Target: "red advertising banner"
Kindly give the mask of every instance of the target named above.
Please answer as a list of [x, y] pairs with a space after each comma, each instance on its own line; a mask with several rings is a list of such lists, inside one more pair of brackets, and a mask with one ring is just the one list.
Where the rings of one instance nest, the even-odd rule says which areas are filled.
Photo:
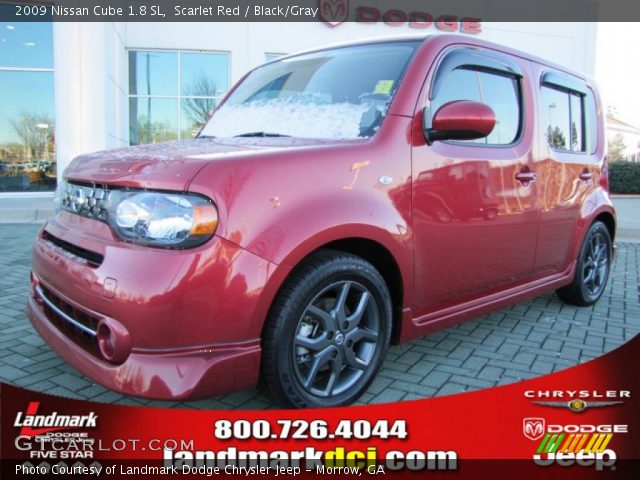
[[173, 475], [250, 475], [257, 474], [309, 476], [336, 474], [343, 476], [378, 475], [421, 475], [432, 471], [434, 476], [472, 476], [509, 472], [537, 478], [542, 476], [585, 478], [637, 478], [640, 455], [640, 413], [635, 395], [640, 383], [635, 369], [640, 358], [640, 336], [596, 360], [550, 375], [497, 388], [429, 399], [380, 405], [325, 409], [255, 411], [200, 411], [120, 406], [65, 399], [2, 384], [1, 396], [2, 458], [3, 479], [36, 474], [94, 475], [104, 478]]

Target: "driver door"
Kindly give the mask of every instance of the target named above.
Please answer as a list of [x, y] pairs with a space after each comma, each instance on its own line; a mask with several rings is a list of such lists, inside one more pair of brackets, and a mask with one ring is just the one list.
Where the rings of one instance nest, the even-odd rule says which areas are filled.
[[416, 317], [437, 317], [447, 308], [453, 313], [482, 301], [484, 297], [526, 283], [531, 278], [534, 260], [538, 219], [535, 181], [522, 181], [532, 178], [534, 126], [532, 91], [525, 75], [530, 67], [525, 60], [475, 48], [454, 47], [440, 56], [435, 73], [427, 79], [428, 93], [418, 111], [425, 107], [423, 123], [428, 126], [433, 115], [443, 104], [458, 100], [471, 100], [487, 104], [495, 113], [496, 125], [487, 138], [464, 141], [435, 141], [431, 145], [415, 141], [412, 153], [414, 246], [415, 250], [415, 296], [412, 308]]

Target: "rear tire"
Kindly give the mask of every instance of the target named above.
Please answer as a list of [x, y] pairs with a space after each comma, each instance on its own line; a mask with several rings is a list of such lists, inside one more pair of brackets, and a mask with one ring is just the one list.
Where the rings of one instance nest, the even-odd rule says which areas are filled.
[[558, 297], [566, 303], [579, 306], [590, 306], [598, 301], [605, 289], [609, 274], [612, 255], [612, 240], [606, 225], [600, 221], [596, 221], [589, 227], [578, 257], [575, 275], [572, 284], [557, 290]]
[[356, 400], [369, 386], [381, 364], [390, 340], [392, 321], [392, 303], [388, 289], [380, 273], [366, 260], [350, 254], [328, 250], [317, 252], [296, 268], [277, 296], [269, 314], [262, 337], [262, 381], [267, 392], [280, 404], [295, 407], [329, 407], [349, 404]]

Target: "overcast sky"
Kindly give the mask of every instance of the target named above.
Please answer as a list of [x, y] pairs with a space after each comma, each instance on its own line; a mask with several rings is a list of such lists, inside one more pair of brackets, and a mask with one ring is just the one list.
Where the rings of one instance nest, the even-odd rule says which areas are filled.
[[596, 79], [599, 85], [604, 104], [616, 107], [618, 117], [624, 121], [640, 128], [640, 24], [631, 22], [627, 23], [617, 22], [619, 23], [599, 23], [597, 37], [598, 46], [596, 61]]

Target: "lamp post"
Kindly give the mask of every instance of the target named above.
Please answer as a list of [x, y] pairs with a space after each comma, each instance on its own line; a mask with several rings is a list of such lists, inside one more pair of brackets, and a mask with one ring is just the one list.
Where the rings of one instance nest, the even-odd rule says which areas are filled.
[[43, 160], [48, 160], [48, 146], [49, 128], [49, 124], [45, 123], [37, 123], [36, 126], [42, 133], [42, 150], [41, 154]]

